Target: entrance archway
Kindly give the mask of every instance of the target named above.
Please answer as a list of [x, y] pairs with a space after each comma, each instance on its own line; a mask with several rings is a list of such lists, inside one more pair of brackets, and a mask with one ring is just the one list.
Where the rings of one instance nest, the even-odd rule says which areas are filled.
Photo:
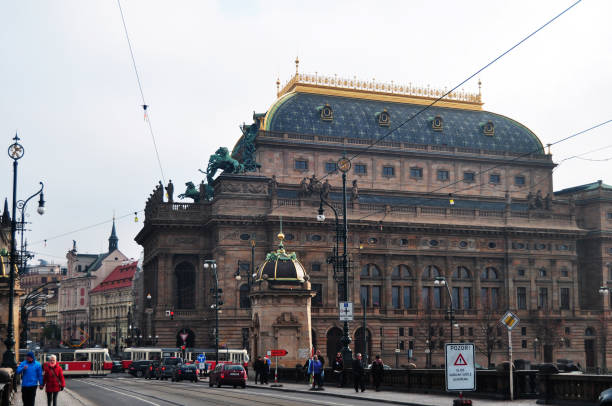
[[342, 347], [340, 340], [343, 334], [342, 330], [336, 327], [332, 327], [327, 333], [327, 355], [330, 365], [336, 357], [337, 352], [341, 352], [340, 351]]

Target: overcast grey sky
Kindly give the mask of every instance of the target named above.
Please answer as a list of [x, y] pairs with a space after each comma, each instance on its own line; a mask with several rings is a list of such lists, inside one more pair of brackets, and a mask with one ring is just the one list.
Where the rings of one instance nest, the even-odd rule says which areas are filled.
[[[300, 71], [451, 88], [573, 2], [569, 1], [275, 1], [180, 1], [121, 0], [161, 157], [166, 179], [172, 179], [179, 191], [187, 180], [199, 181], [209, 155], [219, 146], [231, 147], [240, 135], [239, 124], [250, 123], [253, 111], [265, 112], [275, 99], [277, 77], [286, 82], [294, 72], [294, 58], [299, 55]], [[35, 192], [39, 181], [44, 180], [48, 212], [40, 218], [35, 212], [36, 202], [31, 203], [28, 212], [31, 225], [27, 237], [38, 257], [62, 263], [75, 238], [80, 252], [105, 252], [114, 210], [118, 217], [144, 209], [144, 201], [161, 176], [144, 118], [139, 93], [116, 0], [25, 0], [0, 4], [0, 133], [7, 148], [17, 129], [27, 152], [19, 165], [18, 198], [24, 198]], [[612, 51], [611, 1], [586, 0], [481, 74], [484, 108], [516, 119], [534, 131], [545, 144], [612, 118]], [[606, 175], [612, 168], [612, 161], [597, 162], [574, 159], [563, 162], [554, 173], [555, 190], [600, 179], [611, 182]], [[553, 148], [554, 161], [612, 143], [612, 124]], [[130, 215], [117, 221], [120, 250], [137, 259], [141, 248], [132, 240], [142, 225], [143, 214], [137, 224]], [[4, 154], [0, 197], [10, 197], [12, 180], [10, 159]], [[584, 157], [594, 159], [612, 158], [612, 148]], [[51, 237], [106, 221], [103, 225], [57, 238]], [[466, 90], [477, 91], [476, 79], [465, 86]]]

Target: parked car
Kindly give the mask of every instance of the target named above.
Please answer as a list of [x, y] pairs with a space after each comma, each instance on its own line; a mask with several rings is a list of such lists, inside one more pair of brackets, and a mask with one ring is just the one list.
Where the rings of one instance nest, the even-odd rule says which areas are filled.
[[598, 398], [598, 402], [597, 405], [600, 406], [612, 406], [612, 387], [601, 392]]
[[182, 358], [178, 357], [166, 357], [161, 360], [159, 368], [157, 370], [157, 378], [162, 380], [170, 378], [172, 379], [174, 375], [174, 370], [178, 367], [183, 364]]
[[112, 362], [111, 373], [122, 372], [123, 372], [123, 366], [121, 362], [122, 361], [114, 360]]
[[173, 379], [174, 381], [189, 380], [193, 382], [198, 382], [198, 370], [196, 365], [190, 364], [183, 364], [175, 369], [175, 373]]
[[137, 361], [133, 361], [128, 368], [128, 373], [139, 378], [143, 377], [148, 368], [151, 363], [151, 361], [147, 360], [141, 360]]
[[247, 378], [245, 369], [241, 365], [225, 364], [218, 364], [214, 370], [209, 375], [209, 386], [211, 387], [214, 385], [221, 388], [221, 385], [230, 385], [236, 388], [237, 386], [246, 387]]
[[[389, 365], [383, 364], [383, 369], [386, 370], [390, 370], [392, 369]], [[373, 364], [369, 364], [366, 369], [371, 369], [372, 365]]]
[[580, 368], [575, 364], [574, 364], [573, 360], [563, 359], [558, 359], [557, 362], [557, 368], [562, 372], [573, 372], [580, 371]]
[[150, 363], [145, 373], [145, 379], [153, 379], [157, 378], [158, 374], [158, 370], [159, 368], [160, 362], [155, 360]]

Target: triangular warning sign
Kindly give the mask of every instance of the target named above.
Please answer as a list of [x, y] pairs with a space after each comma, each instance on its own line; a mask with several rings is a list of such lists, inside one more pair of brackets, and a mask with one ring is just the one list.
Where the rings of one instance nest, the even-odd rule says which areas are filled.
[[454, 363], [455, 366], [467, 366], [467, 363], [463, 357], [461, 352]]

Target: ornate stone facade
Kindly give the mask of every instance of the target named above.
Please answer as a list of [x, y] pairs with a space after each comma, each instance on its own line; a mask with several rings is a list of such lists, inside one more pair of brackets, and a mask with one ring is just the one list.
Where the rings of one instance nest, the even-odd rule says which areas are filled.
[[[255, 263], [259, 265], [273, 248], [281, 217], [287, 250], [295, 251], [309, 274], [311, 288], [316, 294], [312, 301], [312, 343], [328, 357], [335, 354], [341, 333], [338, 311], [339, 284], [328, 259], [336, 242], [335, 218], [328, 208], [325, 222], [317, 221], [321, 190], [328, 196], [330, 204], [342, 215], [342, 180], [335, 164], [345, 153], [353, 165], [347, 176], [349, 299], [355, 303], [356, 319], [350, 323], [351, 348], [371, 354], [380, 353], [387, 364], [409, 364], [441, 366], [444, 342], [450, 342], [447, 289], [434, 285], [435, 277], [445, 276], [455, 303], [454, 341], [475, 342], [479, 349], [478, 364], [497, 363], [507, 358], [507, 334], [496, 326], [505, 309], [517, 312], [522, 321], [513, 335], [514, 358], [542, 362], [567, 357], [587, 367], [604, 367], [611, 355], [606, 343], [608, 309], [593, 286], [605, 283], [603, 262], [592, 265], [587, 278], [582, 247], [589, 238], [588, 221], [605, 231], [608, 200], [599, 199], [599, 210], [587, 210], [588, 200], [570, 199], [566, 193], [553, 196], [552, 156], [545, 152], [536, 136], [523, 126], [507, 118], [482, 111], [480, 98], [450, 102], [437, 108], [430, 123], [427, 113], [383, 140], [379, 138], [406, 119], [403, 108], [425, 103], [432, 97], [394, 94], [393, 89], [372, 91], [302, 81], [296, 77], [266, 114], [257, 114], [243, 134], [252, 134], [259, 171], [242, 174], [223, 174], [214, 181], [214, 198], [196, 203], [168, 203], [153, 196], [146, 203], [144, 226], [135, 240], [144, 247], [144, 290], [153, 296], [146, 313], [148, 334], [159, 335], [159, 345], [176, 346], [180, 329], [191, 329], [196, 347], [214, 346], [211, 276], [202, 266], [204, 259], [216, 259], [224, 303], [219, 328], [221, 344], [232, 348], [254, 346], [247, 337], [254, 329], [248, 282], [235, 280], [236, 272], [248, 273], [251, 266], [251, 241], [255, 241]], [[251, 348], [251, 357], [264, 354], [263, 348]], [[363, 324], [366, 328], [367, 351], [364, 347]], [[381, 124], [380, 111], [390, 115]], [[174, 319], [166, 315], [173, 309]]]

